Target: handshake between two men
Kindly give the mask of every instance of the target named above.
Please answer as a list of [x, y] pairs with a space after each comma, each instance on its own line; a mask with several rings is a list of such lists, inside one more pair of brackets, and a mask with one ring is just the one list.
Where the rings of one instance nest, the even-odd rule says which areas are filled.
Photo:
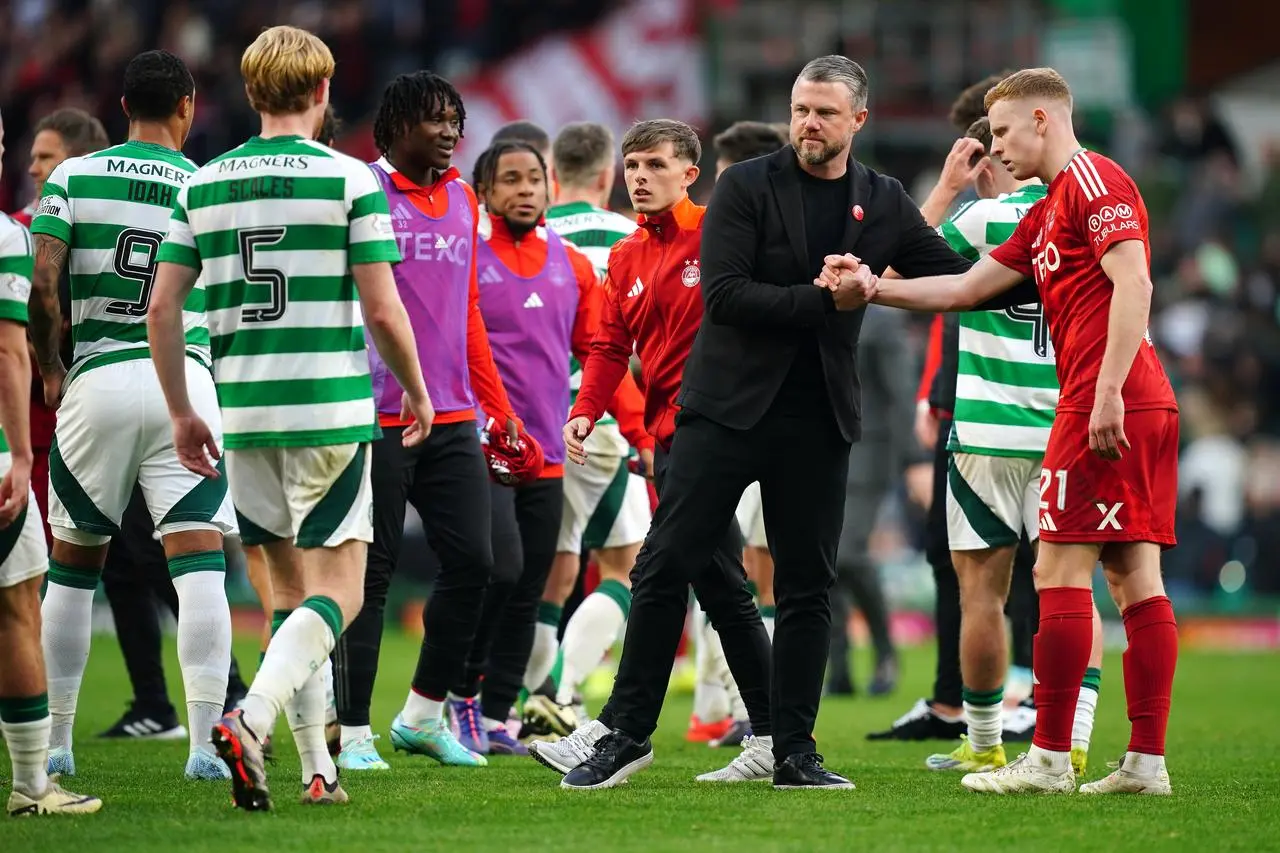
[[854, 255], [847, 253], [843, 255], [827, 255], [824, 260], [824, 267], [813, 282], [815, 286], [826, 288], [832, 292], [836, 309], [840, 311], [852, 311], [863, 307], [874, 299], [879, 286], [879, 278]]

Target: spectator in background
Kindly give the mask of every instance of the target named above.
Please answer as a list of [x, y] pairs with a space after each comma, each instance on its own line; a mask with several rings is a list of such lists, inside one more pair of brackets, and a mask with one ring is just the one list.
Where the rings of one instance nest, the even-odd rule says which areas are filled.
[[66, 159], [87, 154], [106, 148], [110, 143], [101, 122], [83, 110], [72, 108], [63, 108], [52, 113], [37, 122], [30, 153], [31, 160], [28, 173], [35, 185], [35, 192], [29, 204], [13, 217], [29, 226], [38, 201], [42, 195], [44, 183], [55, 168]]
[[1161, 145], [1161, 151], [1167, 156], [1173, 157], [1187, 167], [1195, 167], [1217, 156], [1225, 157], [1234, 167], [1239, 164], [1238, 148], [1226, 126], [1217, 116], [1206, 97], [1188, 96], [1179, 99], [1172, 104], [1169, 110], [1164, 140]]

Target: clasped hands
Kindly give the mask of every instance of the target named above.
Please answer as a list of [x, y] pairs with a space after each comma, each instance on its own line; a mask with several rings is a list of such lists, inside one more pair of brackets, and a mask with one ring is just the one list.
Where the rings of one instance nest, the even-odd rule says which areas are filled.
[[861, 308], [874, 299], [880, 280], [859, 258], [847, 253], [842, 255], [829, 255], [825, 257], [823, 268], [813, 283], [832, 292], [837, 310], [850, 311]]

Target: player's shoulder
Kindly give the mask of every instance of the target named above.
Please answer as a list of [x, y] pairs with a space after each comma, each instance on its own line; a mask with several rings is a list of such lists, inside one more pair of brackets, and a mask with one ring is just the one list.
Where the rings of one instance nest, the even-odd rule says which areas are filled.
[[240, 144], [210, 159], [189, 176], [186, 182], [188, 186], [216, 180], [227, 172], [229, 163], [234, 160], [240, 159], [248, 155], [245, 144]]
[[649, 239], [649, 233], [644, 229], [638, 228], [615, 243], [610, 250], [608, 265], [611, 272], [616, 265], [629, 263], [642, 252]]
[[978, 222], [984, 222], [998, 215], [1003, 210], [1002, 197], [980, 198], [965, 203], [951, 216], [951, 221], [955, 223]]
[[628, 235], [637, 230], [639, 226], [634, 220], [618, 212], [595, 206], [591, 206], [588, 211], [580, 215], [596, 226], [600, 230], [624, 235]]
[[351, 184], [364, 188], [381, 186], [370, 164], [358, 158], [325, 146], [321, 143], [311, 140], [298, 140], [298, 153], [314, 159], [315, 168], [322, 175], [335, 175], [341, 177]]
[[[579, 274], [590, 271], [590, 277], [594, 278], [596, 274], [594, 264], [584, 251], [562, 235], [556, 234], [571, 264]], [[555, 233], [553, 228], [550, 233]]]
[[1065, 181], [1068, 193], [1082, 198], [1087, 202], [1092, 203], [1118, 191], [1128, 194], [1136, 191], [1136, 185], [1132, 179], [1119, 164], [1103, 155], [1082, 148], [1070, 160], [1064, 170], [1067, 174]]
[[105, 149], [94, 154], [76, 156], [67, 158], [57, 165], [46, 180], [66, 190], [65, 183], [68, 177], [88, 173], [96, 164], [91, 164], [92, 158], [97, 154], [101, 154], [112, 149]]
[[1094, 170], [1100, 174], [1117, 174], [1129, 178], [1128, 174], [1117, 162], [1102, 154], [1092, 150], [1084, 149], [1078, 155], [1092, 166]]
[[478, 210], [479, 203], [477, 194], [472, 186], [466, 180], [461, 177], [456, 177], [454, 181], [467, 197], [473, 208]]
[[30, 233], [26, 226], [7, 214], [0, 214], [0, 256], [27, 255], [32, 254], [32, 247]]
[[1047, 197], [1048, 193], [1048, 186], [1042, 183], [1036, 182], [1020, 187], [1009, 193], [1004, 193], [997, 196], [997, 200], [1007, 205], [1026, 207], [1035, 204]]

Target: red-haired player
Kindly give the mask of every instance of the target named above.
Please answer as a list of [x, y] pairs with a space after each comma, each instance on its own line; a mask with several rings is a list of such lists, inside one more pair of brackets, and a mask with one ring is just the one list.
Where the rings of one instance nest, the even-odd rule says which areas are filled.
[[1034, 654], [1038, 718], [1031, 753], [995, 771], [966, 775], [962, 783], [971, 790], [995, 793], [1075, 790], [1070, 758], [1072, 719], [1091, 647], [1092, 570], [1100, 558], [1129, 637], [1123, 669], [1132, 734], [1127, 753], [1115, 773], [1080, 788], [1083, 793], [1171, 793], [1163, 755], [1177, 651], [1177, 628], [1161, 579], [1160, 550], [1173, 545], [1179, 423], [1174, 395], [1147, 333], [1151, 291], [1147, 213], [1136, 185], [1117, 164], [1080, 146], [1073, 132], [1071, 91], [1056, 70], [1041, 68], [1016, 72], [991, 89], [985, 97], [994, 139], [992, 151], [1018, 180], [1036, 176], [1050, 184], [1047, 197], [1029, 210], [1010, 239], [962, 275], [878, 282], [850, 256], [830, 257], [818, 283], [832, 287], [839, 277], [857, 277], [882, 304], [927, 311], [965, 310], [1034, 277], [1056, 349], [1061, 395], [1041, 474], [1040, 550], [1035, 574], [1042, 607]]

